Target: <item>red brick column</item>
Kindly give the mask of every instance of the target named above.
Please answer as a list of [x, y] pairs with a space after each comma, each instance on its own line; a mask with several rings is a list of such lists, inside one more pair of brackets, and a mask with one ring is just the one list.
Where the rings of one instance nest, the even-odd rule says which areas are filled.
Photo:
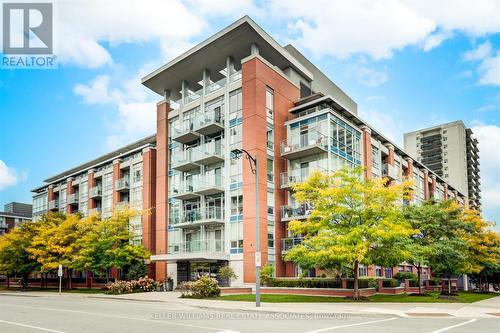
[[[155, 233], [155, 239], [156, 255], [163, 255], [167, 254], [168, 244], [168, 159], [168, 113], [170, 110], [170, 105], [166, 100], [157, 104], [157, 139], [156, 162], [156, 192], [155, 196], [156, 202], [155, 214], [156, 212]], [[167, 273], [167, 262], [161, 261], [155, 262], [155, 279], [158, 281], [165, 281]]]
[[[143, 173], [143, 186], [142, 195], [143, 209], [149, 210], [146, 214], [142, 216], [142, 245], [152, 253], [156, 250], [155, 239], [156, 217], [155, 207], [156, 203], [156, 150], [153, 148], [145, 148], [143, 151], [143, 161], [142, 165]], [[148, 275], [153, 278], [155, 278], [154, 265], [149, 265], [149, 271]]]
[[88, 202], [88, 208], [89, 210], [97, 207], [96, 206], [94, 199], [90, 198], [90, 189], [96, 186], [96, 182], [94, 177], [95, 173], [95, 171], [94, 169], [90, 169], [88, 172], [88, 191], [89, 195]]
[[430, 190], [430, 196], [431, 198], [435, 197], [436, 193], [436, 177], [433, 173], [430, 177], [431, 179], [430, 187], [429, 192]]
[[47, 198], [48, 202], [53, 201], [51, 200], [55, 200], [55, 195], [53, 190], [53, 186], [52, 184], [48, 186], [47, 191]]
[[448, 185], [446, 182], [444, 185], [443, 183], [444, 189], [444, 199], [447, 200], [449, 199], [448, 186]]
[[66, 213], [70, 214], [73, 212], [73, 208], [72, 205], [69, 204], [69, 196], [72, 194], [74, 194], [74, 189], [72, 185], [73, 179], [71, 177], [67, 179], [67, 185], [66, 198], [67, 202], [66, 209]]
[[[410, 158], [405, 158], [405, 159], [407, 163], [407, 168], [405, 174], [406, 179], [415, 183], [415, 181], [413, 177], [413, 160]], [[411, 193], [410, 195], [410, 199], [413, 199], [414, 197], [414, 193]], [[418, 184], [414, 184], [415, 187]]]
[[430, 198], [429, 183], [429, 179], [428, 170], [426, 169], [423, 170], [424, 176], [424, 196], [425, 200], [431, 199]]
[[395, 160], [394, 145], [390, 144], [391, 143], [387, 143], [383, 145], [388, 149], [388, 153], [386, 163], [390, 165], [394, 165]]
[[372, 154], [371, 133], [371, 129], [368, 127], [363, 125], [359, 128], [362, 130], [363, 160], [363, 166], [365, 169], [364, 173], [365, 177], [365, 178], [369, 179], [372, 178]]
[[[266, 132], [266, 87], [272, 88], [274, 93], [275, 167], [275, 175], [279, 175], [285, 164], [280, 158], [278, 146], [285, 137], [284, 123], [288, 118], [288, 110], [293, 106], [293, 102], [299, 98], [299, 89], [285, 78], [257, 57], [246, 61], [242, 65], [243, 141], [243, 147], [253, 156], [257, 156], [259, 172], [258, 186], [259, 196], [259, 215], [260, 235], [255, 235], [255, 179], [248, 161], [243, 159], [243, 206], [245, 207], [243, 215], [243, 230], [244, 246], [243, 250], [244, 270], [243, 279], [245, 283], [255, 282], [255, 262], [254, 257], [256, 250], [255, 245], [256, 237], [260, 237], [260, 249], [262, 260], [262, 265], [266, 264], [268, 257], [267, 230], [267, 177], [266, 173], [267, 155]], [[279, 179], [275, 179], [275, 234], [276, 272], [277, 276], [283, 276], [286, 272], [286, 267], [281, 258], [281, 240], [284, 236], [284, 227], [280, 220], [279, 208], [285, 199], [285, 194], [279, 187]]]
[[120, 166], [120, 159], [117, 159], [113, 161], [113, 185], [112, 183], [113, 189], [113, 210], [120, 201], [120, 194], [116, 189], [116, 181], [122, 177]]

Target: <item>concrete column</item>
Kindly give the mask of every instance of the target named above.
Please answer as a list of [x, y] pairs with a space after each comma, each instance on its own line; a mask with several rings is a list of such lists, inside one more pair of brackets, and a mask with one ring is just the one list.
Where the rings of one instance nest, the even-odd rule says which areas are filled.
[[185, 103], [185, 98], [187, 97], [188, 91], [188, 85], [187, 81], [183, 80], [181, 83], [181, 99], [182, 103], [180, 104], [184, 105]]
[[[156, 203], [155, 212], [155, 255], [166, 255], [168, 247], [168, 169], [168, 113], [170, 110], [170, 103], [163, 101], [157, 105], [157, 135], [156, 164], [156, 188], [155, 199]], [[167, 265], [166, 261], [157, 261], [155, 264], [155, 279], [162, 282], [166, 280], [167, 270]]]
[[371, 133], [371, 129], [368, 127], [363, 125], [360, 128], [362, 131], [363, 157], [363, 165], [365, 169], [364, 171], [364, 175], [366, 179], [368, 179], [372, 178], [372, 156]]
[[250, 49], [251, 55], [258, 55], [259, 53], [259, 48], [257, 44], [253, 43], [251, 45], [251, 51]]
[[235, 71], [234, 65], [234, 61], [232, 57], [230, 56], [229, 55], [226, 59], [226, 65], [227, 77], [229, 78]]

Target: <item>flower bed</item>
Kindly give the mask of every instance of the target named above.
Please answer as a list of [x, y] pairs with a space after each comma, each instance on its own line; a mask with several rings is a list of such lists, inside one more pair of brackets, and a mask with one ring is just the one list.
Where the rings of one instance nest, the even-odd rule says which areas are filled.
[[111, 294], [123, 294], [139, 292], [147, 292], [154, 291], [160, 286], [157, 282], [150, 278], [146, 276], [138, 279], [139, 280], [130, 280], [132, 281], [120, 280], [115, 282], [111, 282], [106, 284], [106, 293]]

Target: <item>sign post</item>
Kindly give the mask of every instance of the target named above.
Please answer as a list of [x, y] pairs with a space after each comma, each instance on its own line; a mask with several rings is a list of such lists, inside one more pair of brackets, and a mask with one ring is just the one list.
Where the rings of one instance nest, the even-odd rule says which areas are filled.
[[58, 269], [59, 285], [59, 295], [61, 295], [62, 287], [62, 282], [63, 270], [62, 265], [59, 265]]

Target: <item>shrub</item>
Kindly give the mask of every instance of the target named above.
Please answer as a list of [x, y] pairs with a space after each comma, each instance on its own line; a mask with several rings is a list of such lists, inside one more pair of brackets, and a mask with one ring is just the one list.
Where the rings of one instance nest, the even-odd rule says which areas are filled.
[[231, 278], [232, 279], [237, 279], [238, 277], [235, 273], [233, 269], [229, 266], [224, 266], [220, 268], [218, 274], [220, 278], [227, 281], [228, 285], [230, 285]]
[[341, 284], [340, 280], [336, 279], [326, 278], [300, 278], [296, 279], [280, 278], [269, 278], [266, 286], [273, 287], [301, 288], [340, 288]]
[[417, 280], [417, 276], [414, 274], [410, 272], [398, 272], [398, 273], [394, 275], [394, 278], [401, 282], [407, 279], [410, 280]]
[[438, 286], [441, 284], [441, 279], [439, 278], [432, 278], [430, 279], [429, 280], [429, 285]]
[[420, 286], [418, 284], [418, 280], [409, 280], [409, 286], [412, 287], [416, 287]]
[[383, 283], [383, 287], [390, 288], [398, 287], [399, 285], [398, 281], [395, 279], [390, 279], [386, 280], [383, 280], [382, 285]]
[[137, 280], [129, 280], [131, 281], [122, 280], [106, 283], [106, 293], [113, 294], [119, 294], [139, 292], [146, 292], [155, 291], [159, 285], [156, 281], [146, 276], [140, 278]]
[[265, 285], [268, 286], [269, 280], [269, 279], [273, 278], [274, 274], [274, 266], [270, 264], [267, 264], [261, 268], [260, 275], [261, 281], [261, 285]]
[[191, 282], [185, 282], [181, 284], [179, 288], [177, 288], [181, 290], [181, 297], [186, 298], [205, 298], [216, 297], [220, 295], [220, 289], [217, 280], [208, 276], [201, 276], [197, 281]]

